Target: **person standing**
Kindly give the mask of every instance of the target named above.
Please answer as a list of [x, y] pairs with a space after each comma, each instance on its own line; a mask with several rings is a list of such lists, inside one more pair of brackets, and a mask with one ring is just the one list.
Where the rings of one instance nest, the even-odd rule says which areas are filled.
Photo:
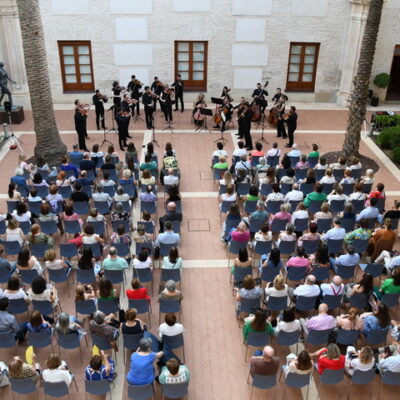
[[96, 122], [97, 130], [100, 130], [100, 120], [101, 122], [102, 129], [106, 129], [105, 125], [104, 116], [104, 112], [105, 112], [103, 103], [107, 102], [108, 100], [107, 96], [101, 94], [98, 88], [92, 98], [93, 103], [95, 107], [96, 118]]
[[294, 133], [297, 127], [297, 121], [298, 117], [296, 111], [296, 107], [291, 105], [290, 109], [289, 114], [287, 118], [285, 118], [284, 122], [286, 122], [288, 130], [288, 134], [289, 142], [284, 146], [290, 148], [293, 146], [294, 140]]
[[139, 100], [142, 94], [141, 92], [142, 84], [138, 79], [136, 79], [135, 75], [131, 75], [131, 81], [128, 83], [127, 88], [130, 91], [131, 95], [131, 99], [137, 100], [137, 104], [136, 102], [135, 105], [131, 107], [132, 115], [133, 117], [135, 113], [135, 106], [136, 108], [137, 113], [138, 117], [140, 115]]
[[112, 85], [113, 98], [114, 110], [114, 114], [116, 114], [118, 108], [120, 108], [121, 104], [121, 93], [122, 89], [120, 86], [118, 81], [114, 81]]
[[145, 91], [142, 97], [142, 101], [144, 105], [145, 117], [147, 129], [152, 129], [153, 125], [153, 114], [155, 110], [155, 103], [153, 100], [153, 95], [151, 91], [149, 86], [145, 86]]
[[175, 105], [175, 110], [173, 111], [178, 111], [178, 101], [180, 101], [181, 105], [181, 112], [184, 112], [183, 90], [184, 85], [180, 74], [178, 74], [176, 79], [174, 83], [170, 86], [173, 86], [175, 89], [175, 98], [176, 102]]
[[76, 110], [74, 118], [75, 122], [75, 128], [78, 135], [78, 140], [79, 148], [80, 150], [89, 151], [86, 146], [85, 138], [88, 137], [87, 134], [87, 114], [85, 110], [83, 109], [78, 109], [80, 110]]
[[173, 94], [171, 89], [167, 86], [164, 91], [162, 93], [160, 99], [163, 105], [163, 110], [166, 123], [171, 122], [173, 121], [172, 110], [172, 105], [173, 97], [172, 99]]
[[249, 150], [253, 150], [253, 145], [251, 135], [251, 126], [252, 110], [251, 110], [248, 102], [244, 102], [244, 109], [242, 113], [242, 128], [243, 136], [245, 140], [245, 147]]
[[127, 142], [126, 142], [128, 135], [129, 117], [120, 108], [115, 117], [117, 123], [118, 129], [119, 141], [119, 145], [121, 150], [124, 151], [124, 146], [127, 147]]
[[0, 103], [0, 105], [5, 95], [7, 94], [8, 98], [8, 100], [11, 104], [12, 106], [12, 96], [10, 91], [8, 88], [8, 81], [9, 81], [15, 84], [16, 82], [11, 79], [8, 74], [4, 67], [4, 63], [0, 61], [0, 94], [1, 92]]
[[277, 118], [277, 137], [287, 138], [287, 133], [284, 125], [284, 121], [283, 116], [285, 112], [286, 101], [286, 97], [282, 94], [279, 100], [276, 104], [274, 110], [276, 114]]
[[[156, 108], [157, 98], [159, 99], [163, 91], [163, 86], [161, 82], [159, 80], [157, 76], [153, 78], [155, 79], [154, 80], [151, 86], [151, 91], [157, 95], [157, 96], [154, 102], [154, 111], [156, 111]], [[162, 112], [163, 110], [163, 104], [160, 100], [160, 105]]]

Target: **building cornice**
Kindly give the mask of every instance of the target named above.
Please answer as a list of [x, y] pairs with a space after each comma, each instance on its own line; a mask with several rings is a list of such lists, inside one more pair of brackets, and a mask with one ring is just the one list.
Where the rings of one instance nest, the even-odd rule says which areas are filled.
[[14, 16], [18, 15], [18, 11], [17, 7], [16, 2], [15, 0], [0, 0], [0, 16]]

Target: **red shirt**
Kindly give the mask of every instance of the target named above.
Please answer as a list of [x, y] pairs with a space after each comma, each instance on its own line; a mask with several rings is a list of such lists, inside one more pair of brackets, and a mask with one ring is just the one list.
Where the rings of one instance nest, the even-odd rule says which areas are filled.
[[127, 289], [126, 292], [126, 294], [129, 300], [130, 299], [135, 300], [146, 299], [150, 300], [150, 296], [147, 293], [147, 288], [143, 288], [145, 287], [134, 290], [132, 289]]
[[321, 375], [324, 371], [326, 369], [336, 370], [343, 369], [345, 365], [345, 356], [341, 355], [339, 359], [335, 360], [332, 360], [323, 355], [327, 352], [327, 349], [325, 348], [320, 351], [318, 361], [318, 373]]

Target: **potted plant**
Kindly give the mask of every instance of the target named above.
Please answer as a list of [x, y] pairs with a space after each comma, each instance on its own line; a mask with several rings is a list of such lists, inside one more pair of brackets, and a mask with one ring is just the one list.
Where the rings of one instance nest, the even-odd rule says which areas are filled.
[[376, 76], [373, 82], [376, 87], [378, 88], [377, 93], [378, 96], [380, 101], [381, 102], [385, 101], [386, 97], [386, 92], [388, 87], [390, 83], [391, 78], [389, 74], [385, 73], [381, 73], [377, 75]]

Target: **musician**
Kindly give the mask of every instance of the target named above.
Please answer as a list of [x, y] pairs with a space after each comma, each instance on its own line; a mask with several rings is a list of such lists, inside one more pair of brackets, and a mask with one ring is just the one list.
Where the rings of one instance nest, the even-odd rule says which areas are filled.
[[[156, 77], [155, 75], [154, 80], [151, 86], [151, 91], [157, 95], [157, 96], [161, 96], [161, 94], [163, 91], [163, 86], [161, 82], [159, 80], [157, 76]], [[163, 111], [163, 104], [160, 99], [160, 97], [158, 97], [158, 99], [160, 103], [161, 110]], [[154, 105], [154, 111], [155, 113], [156, 109], [157, 98], [155, 98]]]
[[[89, 104], [85, 104], [81, 103], [79, 99], [74, 100], [75, 114], [80, 113], [81, 109], [82, 110], [86, 113], [86, 116], [88, 111], [89, 111]], [[89, 139], [89, 137], [85, 128], [85, 139]]]
[[273, 101], [275, 106], [276, 105], [280, 99], [281, 95], [282, 95], [282, 91], [281, 88], [277, 88], [276, 91], [276, 92], [272, 99], [272, 103]]
[[[142, 85], [142, 83], [137, 79], [136, 79], [135, 75], [131, 75], [131, 81], [128, 83], [127, 88], [130, 91], [131, 95], [131, 99], [138, 100], [136, 104], [136, 107], [137, 115], [140, 115], [139, 100], [142, 95], [141, 91]], [[132, 116], [134, 116], [135, 112], [135, 106], [131, 107], [132, 112]]]
[[172, 112], [172, 105], [174, 100], [173, 97], [174, 97], [173, 90], [167, 86], [162, 93], [160, 97], [161, 102], [163, 103], [163, 110], [165, 118], [166, 123], [171, 122], [173, 121]]
[[117, 123], [118, 128], [119, 144], [121, 150], [124, 151], [124, 146], [127, 147], [127, 141], [126, 143], [129, 133], [129, 124], [130, 114], [129, 110], [125, 112], [120, 107], [117, 111], [115, 118]]
[[245, 97], [241, 97], [240, 102], [239, 104], [234, 107], [234, 109], [237, 109], [237, 113], [238, 129], [238, 133], [235, 135], [240, 139], [241, 139], [245, 136], [243, 136], [243, 131], [242, 120], [241, 115], [244, 108], [244, 104], [246, 101]]
[[205, 118], [203, 114], [201, 114], [201, 109], [208, 107], [205, 101], [205, 95], [202, 93], [200, 93], [197, 98], [193, 105], [193, 109], [192, 114], [195, 125], [196, 125], [200, 126], [203, 122], [204, 118]]
[[181, 111], [183, 114], [184, 110], [183, 91], [184, 85], [180, 74], [178, 74], [176, 79], [175, 82], [170, 86], [174, 87], [175, 91], [175, 99], [176, 101], [175, 106], [175, 110], [173, 111], [178, 111], [178, 101], [180, 101], [181, 105]]
[[268, 96], [268, 92], [262, 88], [261, 83], [257, 83], [257, 88], [253, 90], [252, 96], [253, 100], [258, 99], [260, 100], [260, 102], [255, 104], [261, 105], [260, 106], [260, 110], [263, 114], [268, 104], [266, 98], [265, 100], [265, 96]]
[[79, 149], [85, 151], [89, 151], [86, 146], [86, 144], [85, 140], [87, 137], [87, 112], [85, 109], [81, 108], [80, 109], [76, 111], [74, 116], [75, 128], [78, 135], [78, 139]]
[[114, 112], [116, 115], [116, 110], [121, 107], [121, 95], [122, 87], [120, 86], [118, 81], [114, 81], [112, 85], [113, 99], [114, 108]]
[[244, 102], [243, 106], [243, 110], [240, 117], [242, 128], [242, 133], [245, 140], [245, 147], [249, 150], [253, 150], [253, 147], [251, 135], [251, 127], [252, 115], [253, 113], [248, 102]]
[[284, 121], [283, 116], [285, 113], [286, 100], [286, 96], [282, 94], [279, 101], [278, 102], [274, 108], [274, 111], [276, 115], [277, 119], [277, 137], [287, 138], [287, 134], [286, 129], [284, 125]]
[[104, 112], [104, 104], [102, 104], [108, 102], [108, 97], [104, 95], [103, 96], [97, 88], [92, 98], [92, 101], [95, 107], [96, 118], [96, 122], [97, 130], [100, 130], [100, 120], [101, 122], [102, 129], [108, 129], [105, 127]]
[[[130, 118], [130, 114], [132, 114], [132, 109], [136, 104], [136, 100], [134, 99], [129, 99], [129, 98], [128, 94], [124, 94], [123, 97], [121, 104], [121, 107], [123, 114], [128, 116], [128, 126], [129, 128]], [[127, 132], [127, 137], [132, 139], [132, 135], [131, 137]]]
[[145, 89], [145, 91], [142, 96], [142, 102], [144, 105], [145, 117], [147, 129], [152, 129], [153, 125], [153, 115], [155, 108], [155, 100], [154, 98], [155, 94], [151, 91], [149, 86], [145, 86], [144, 91]]
[[294, 133], [297, 127], [297, 122], [298, 116], [296, 112], [296, 108], [295, 106], [291, 106], [288, 115], [284, 117], [284, 120], [287, 125], [288, 131], [289, 143], [286, 144], [285, 147], [292, 147], [294, 142]]
[[231, 103], [233, 100], [233, 99], [229, 94], [229, 93], [231, 89], [226, 86], [224, 86], [222, 91], [221, 98], [222, 99], [228, 98]]
[[[230, 102], [228, 97], [226, 97], [223, 104], [221, 105], [217, 105], [217, 112], [219, 112], [221, 116], [221, 132], [225, 131], [226, 124], [227, 122], [232, 120], [233, 107], [231, 103]], [[213, 127], [215, 128], [219, 128], [219, 124], [218, 123]], [[224, 117], [222, 117], [222, 114], [224, 114]]]

